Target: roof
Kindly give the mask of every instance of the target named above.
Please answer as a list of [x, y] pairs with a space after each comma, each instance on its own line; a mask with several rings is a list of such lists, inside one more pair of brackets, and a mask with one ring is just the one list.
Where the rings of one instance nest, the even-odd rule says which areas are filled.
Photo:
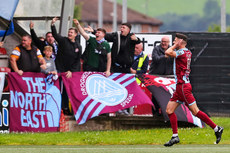
[[[78, 5], [82, 5], [81, 20], [81, 21], [86, 22], [97, 22], [98, 20], [98, 0], [75, 0], [75, 4]], [[127, 19], [129, 23], [134, 24], [146, 24], [159, 26], [163, 24], [163, 22], [155, 18], [150, 17], [140, 13], [134, 10], [128, 8], [127, 11]], [[103, 22], [106, 23], [112, 23], [113, 21], [113, 2], [110, 0], [104, 0], [103, 7]], [[117, 3], [117, 22], [120, 23], [122, 22], [122, 5], [121, 5]]]

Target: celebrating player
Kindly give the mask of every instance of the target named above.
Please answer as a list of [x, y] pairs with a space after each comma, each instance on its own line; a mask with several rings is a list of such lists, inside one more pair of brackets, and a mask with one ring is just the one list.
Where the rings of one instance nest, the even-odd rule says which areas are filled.
[[174, 41], [174, 45], [165, 51], [165, 56], [169, 58], [169, 56], [174, 58], [174, 72], [176, 83], [176, 90], [173, 95], [173, 96], [168, 103], [166, 110], [167, 113], [169, 117], [173, 133], [171, 140], [164, 144], [164, 146], [171, 146], [177, 143], [179, 143], [178, 131], [177, 118], [176, 114], [174, 113], [177, 107], [183, 102], [185, 102], [185, 103], [193, 114], [194, 115], [199, 118], [208, 125], [212, 128], [214, 129], [216, 137], [216, 145], [220, 142], [223, 131], [223, 128], [215, 124], [204, 112], [200, 111], [198, 107], [197, 106], [196, 101], [192, 93], [192, 88], [189, 79], [190, 70], [190, 66], [192, 54], [186, 47], [187, 43], [187, 36], [179, 33], [177, 33]]

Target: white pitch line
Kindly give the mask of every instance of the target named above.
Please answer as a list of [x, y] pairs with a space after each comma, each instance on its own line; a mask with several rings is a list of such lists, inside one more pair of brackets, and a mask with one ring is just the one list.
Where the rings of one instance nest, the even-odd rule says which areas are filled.
[[[8, 149], [13, 150], [34, 149], [44, 150], [53, 149], [61, 149], [76, 150], [82, 150], [86, 149], [89, 150], [93, 150], [97, 149], [95, 150], [106, 149], [112, 149], [119, 150], [123, 149], [132, 150], [136, 150], [149, 149], [147, 150], [156, 149], [169, 149], [168, 147], [159, 147], [155, 148], [157, 147], [149, 148], [67, 148], [69, 147], [65, 148], [51, 148], [47, 147], [43, 148], [29, 148], [27, 147], [23, 148], [19, 147], [21, 148], [0, 148], [0, 150], [4, 150], [2, 149], [7, 150], [5, 149], [10, 150]], [[201, 147], [199, 148], [195, 147], [197, 148], [189, 147], [185, 147], [181, 148], [173, 147], [173, 148], [171, 147], [170, 149], [175, 149], [182, 150], [186, 149], [197, 150], [206, 149], [204, 150], [212, 149], [209, 147]], [[218, 149], [220, 150], [229, 150], [230, 147], [223, 147], [223, 146]]]

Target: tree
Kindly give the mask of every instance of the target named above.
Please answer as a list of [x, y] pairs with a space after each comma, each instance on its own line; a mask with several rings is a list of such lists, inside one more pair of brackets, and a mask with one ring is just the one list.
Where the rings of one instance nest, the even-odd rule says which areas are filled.
[[205, 4], [203, 11], [204, 11], [204, 17], [208, 19], [209, 20], [213, 20], [211, 21], [215, 20], [215, 21], [217, 20], [218, 21], [220, 17], [220, 7], [217, 1], [215, 0], [208, 0]]
[[[213, 24], [208, 27], [208, 31], [206, 32], [221, 32], [221, 26], [216, 24]], [[230, 27], [229, 25], [226, 29], [226, 32], [230, 32]]]
[[[160, 19], [164, 22], [164, 25], [160, 27], [160, 30], [163, 31], [207, 31], [207, 29], [210, 29], [211, 32], [213, 28], [218, 28], [216, 27], [210, 27], [211, 24], [216, 24], [216, 25], [220, 23], [220, 8], [219, 3], [215, 0], [207, 0], [207, 2], [206, 2], [203, 10], [204, 14], [204, 16], [200, 16], [196, 14], [186, 15], [180, 15], [169, 13], [159, 16], [157, 17]], [[228, 24], [230, 20], [230, 16], [228, 14], [227, 17], [227, 24]]]
[[77, 18], [75, 19], [81, 20], [82, 12], [82, 7], [83, 5], [82, 1], [79, 5], [75, 5], [74, 10], [74, 14], [73, 18]]

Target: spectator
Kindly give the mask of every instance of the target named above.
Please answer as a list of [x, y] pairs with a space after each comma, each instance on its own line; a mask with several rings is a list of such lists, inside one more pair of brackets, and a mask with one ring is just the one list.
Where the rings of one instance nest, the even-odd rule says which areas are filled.
[[[80, 44], [77, 40], [76, 42], [77, 30], [76, 28], [70, 28], [68, 31], [68, 37], [64, 37], [58, 34], [57, 33], [54, 23], [59, 19], [55, 17], [55, 18], [52, 19], [51, 26], [52, 33], [55, 39], [58, 43], [59, 44], [59, 48], [55, 62], [58, 72], [65, 72], [67, 78], [73, 77], [72, 76], [72, 72], [76, 72], [80, 71], [81, 66], [80, 63], [80, 59], [82, 51], [82, 49]], [[61, 82], [63, 88], [62, 91], [62, 107], [64, 114], [70, 115], [69, 104], [69, 100], [64, 86], [62, 80]]]
[[149, 60], [148, 56], [143, 53], [143, 45], [144, 44], [140, 43], [135, 45], [134, 58], [134, 62], [131, 68], [130, 67], [130, 72], [133, 74], [143, 74], [147, 72], [147, 71]]
[[53, 50], [51, 49], [54, 49], [50, 46], [46, 46], [45, 45], [44, 50], [43, 52], [45, 56], [44, 58], [46, 62], [46, 68], [47, 69], [43, 70], [40, 71], [46, 74], [50, 74], [57, 75], [57, 72], [56, 67], [54, 62], [55, 61], [51, 59], [52, 53], [53, 55]]
[[0, 42], [0, 48], [2, 48], [4, 43], [5, 42]]
[[[130, 73], [130, 68], [131, 68], [134, 61], [134, 55], [135, 45], [140, 43], [140, 39], [135, 36], [135, 34], [131, 33], [130, 34], [131, 28], [131, 24], [127, 23], [122, 23], [120, 31], [111, 33], [107, 33], [105, 36], [105, 38], [108, 42], [112, 42], [113, 43], [111, 51], [112, 59], [112, 64], [111, 68], [112, 72], [123, 73]], [[116, 113], [119, 115], [129, 115], [129, 114], [126, 108], [125, 110], [120, 110]], [[95, 32], [94, 31], [90, 26], [87, 28], [84, 29], [91, 32]]]
[[[107, 33], [105, 36], [105, 39], [109, 42], [113, 42], [112, 49], [111, 48], [112, 66], [111, 65], [112, 69], [113, 72], [124, 73], [130, 73], [130, 69], [134, 61], [134, 53], [135, 45], [140, 43], [140, 39], [136, 37], [136, 35], [132, 33], [130, 33], [131, 29], [131, 24], [127, 23], [123, 23], [121, 26], [121, 31], [111, 33]], [[93, 29], [90, 27], [84, 29], [91, 32], [93, 32]]]
[[[165, 51], [170, 47], [169, 44], [170, 43], [169, 38], [168, 36], [163, 36], [161, 40], [161, 44], [155, 47], [154, 48], [152, 52], [152, 61], [150, 67], [149, 74], [164, 75], [172, 75], [173, 73], [173, 58], [166, 58], [165, 55]], [[152, 97], [152, 101], [155, 107], [155, 110], [153, 107], [152, 110], [153, 115], [156, 114], [159, 116], [161, 115], [161, 109], [154, 96], [153, 94]]]
[[22, 38], [21, 44], [15, 48], [12, 52], [10, 59], [11, 68], [12, 68], [15, 73], [16, 71], [19, 75], [23, 75], [23, 72], [40, 72], [42, 67], [42, 69], [46, 69], [46, 63], [39, 49], [31, 44], [32, 42], [31, 36], [29, 35], [23, 35]]
[[55, 59], [58, 51], [58, 47], [57, 43], [56, 43], [54, 38], [51, 32], [47, 32], [46, 35], [45, 39], [43, 41], [43, 37], [37, 37], [37, 36], [34, 30], [34, 24], [31, 20], [29, 27], [30, 25], [30, 31], [32, 39], [36, 46], [42, 51], [43, 51], [45, 46], [49, 46], [48, 45], [52, 47], [53, 49], [52, 59]]
[[89, 36], [84, 30], [79, 23], [78, 20], [74, 19], [74, 22], [76, 26], [81, 34], [86, 40], [88, 44], [87, 45], [84, 55], [85, 55], [84, 60], [83, 70], [86, 71], [90, 71], [105, 72], [105, 73], [107, 77], [110, 75], [111, 61], [111, 52], [110, 47], [106, 40], [104, 38], [106, 32], [104, 29], [100, 28], [97, 29], [95, 34], [96, 38]]
[[149, 74], [164, 75], [172, 75], [173, 73], [173, 58], [166, 58], [165, 55], [165, 51], [170, 47], [169, 44], [170, 43], [169, 38], [168, 36], [163, 36], [161, 40], [161, 44], [155, 47], [154, 48], [152, 52], [152, 62], [151, 62]]
[[56, 41], [58, 42], [59, 46], [59, 50], [57, 54], [57, 57], [55, 61], [57, 69], [60, 72], [66, 72], [68, 78], [72, 76], [72, 72], [75, 72], [80, 71], [80, 58], [82, 51], [82, 49], [80, 44], [77, 40], [76, 42], [77, 30], [76, 28], [70, 28], [68, 32], [68, 37], [64, 37], [58, 34], [57, 33], [56, 28], [54, 24], [57, 20], [59, 18], [53, 18], [51, 23], [51, 27], [52, 33]]

